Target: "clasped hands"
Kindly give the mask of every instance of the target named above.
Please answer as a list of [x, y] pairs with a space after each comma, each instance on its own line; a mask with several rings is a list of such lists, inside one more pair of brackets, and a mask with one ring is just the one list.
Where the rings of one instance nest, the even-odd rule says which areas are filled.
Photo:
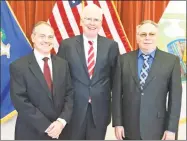
[[61, 134], [62, 130], [63, 130], [64, 126], [60, 121], [57, 120], [52, 123], [50, 125], [45, 131], [46, 134], [47, 132], [48, 136], [50, 136], [51, 138], [55, 138], [58, 139], [60, 134]]

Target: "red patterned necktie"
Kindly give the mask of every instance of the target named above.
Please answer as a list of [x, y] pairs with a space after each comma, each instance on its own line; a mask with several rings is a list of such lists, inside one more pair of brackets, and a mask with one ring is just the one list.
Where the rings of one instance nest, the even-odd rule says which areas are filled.
[[95, 62], [94, 57], [94, 53], [93, 42], [92, 41], [88, 41], [88, 42], [90, 46], [89, 50], [88, 51], [88, 56], [87, 65], [88, 71], [90, 78], [91, 79], [93, 75], [94, 71]]
[[52, 92], [52, 83], [50, 69], [48, 63], [49, 58], [47, 57], [45, 57], [43, 58], [44, 64], [43, 72], [44, 70], [43, 74], [44, 72], [44, 76], [50, 91]]

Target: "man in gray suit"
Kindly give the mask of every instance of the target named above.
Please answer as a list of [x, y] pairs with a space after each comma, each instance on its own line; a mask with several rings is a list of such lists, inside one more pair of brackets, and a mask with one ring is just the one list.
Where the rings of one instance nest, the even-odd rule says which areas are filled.
[[57, 138], [61, 139], [62, 134], [61, 133], [65, 126], [70, 120], [72, 114], [73, 106], [73, 91], [69, 69], [67, 61], [64, 60], [59, 57], [49, 54], [53, 46], [54, 32], [50, 25], [46, 22], [41, 21], [35, 25], [31, 36], [34, 48], [34, 51], [30, 54], [19, 59], [10, 64], [10, 92], [12, 101], [14, 106], [18, 113], [16, 124], [15, 133], [15, 140], [47, 140]]
[[[177, 132], [179, 117], [180, 117], [181, 101], [182, 88], [181, 84], [180, 65], [178, 57], [160, 50], [156, 46], [156, 42], [158, 31], [158, 25], [152, 21], [146, 20], [137, 26], [137, 41], [139, 48], [138, 50], [122, 55], [118, 58], [118, 62], [114, 80], [113, 97], [112, 103], [113, 109], [112, 111], [113, 115], [113, 125], [115, 128], [115, 134], [118, 140], [125, 138], [126, 139], [161, 140], [159, 139], [168, 140], [174, 140]], [[167, 100], [168, 95], [168, 103], [166, 106]]]
[[106, 129], [111, 120], [111, 90], [113, 81], [113, 77], [116, 66], [117, 58], [119, 54], [118, 44], [114, 41], [98, 35], [98, 33], [102, 25], [102, 11], [99, 7], [94, 4], [90, 4], [85, 7], [81, 16], [81, 25], [83, 29], [83, 35], [79, 35], [62, 41], [59, 50], [58, 55], [68, 61], [70, 67], [72, 82], [75, 90], [74, 101], [74, 107], [73, 112], [72, 119], [67, 127], [62, 134], [70, 136], [64, 139], [86, 140], [89, 139], [93, 140], [96, 139], [102, 140], [105, 139]]

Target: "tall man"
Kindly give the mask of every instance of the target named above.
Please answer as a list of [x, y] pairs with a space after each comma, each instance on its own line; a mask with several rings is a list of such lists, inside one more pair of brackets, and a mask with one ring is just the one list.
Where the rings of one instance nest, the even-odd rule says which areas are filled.
[[[152, 21], [146, 20], [141, 23], [137, 28], [137, 41], [139, 49], [123, 55], [119, 57], [117, 68], [114, 81], [113, 96], [113, 125], [115, 128], [115, 132], [117, 139], [121, 139], [125, 137], [125, 139], [138, 139], [161, 140], [159, 139], [171, 140], [175, 139], [175, 135], [177, 131], [178, 123], [180, 115], [181, 103], [182, 85], [181, 87], [180, 67], [179, 58], [171, 54], [164, 52], [160, 50], [156, 47], [156, 42], [158, 31], [158, 25]], [[168, 95], [168, 103], [166, 106], [167, 100]]]
[[70, 129], [64, 130], [64, 134], [68, 134], [70, 137], [65, 139], [96, 139], [103, 140], [105, 137], [107, 126], [111, 120], [111, 91], [113, 80], [113, 75], [116, 67], [117, 57], [119, 54], [118, 44], [114, 41], [98, 35], [98, 33], [102, 25], [102, 11], [99, 7], [94, 4], [90, 4], [85, 7], [81, 16], [81, 25], [83, 29], [83, 35], [79, 35], [69, 39], [63, 40], [60, 46], [59, 50], [58, 55], [68, 61], [70, 67], [72, 82], [75, 89], [74, 102], [74, 106], [72, 118], [70, 124], [66, 127]]
[[15, 108], [18, 112], [15, 131], [15, 139], [22, 140], [41, 140], [45, 139], [46, 140], [54, 138], [61, 138], [61, 132], [66, 124], [70, 121], [73, 105], [73, 91], [71, 81], [70, 74], [67, 61], [64, 60], [56, 56], [51, 56], [50, 51], [53, 46], [54, 31], [47, 22], [40, 22], [35, 25], [31, 36], [34, 48], [34, 51], [30, 54], [17, 60], [10, 65], [10, 92], [12, 101]]

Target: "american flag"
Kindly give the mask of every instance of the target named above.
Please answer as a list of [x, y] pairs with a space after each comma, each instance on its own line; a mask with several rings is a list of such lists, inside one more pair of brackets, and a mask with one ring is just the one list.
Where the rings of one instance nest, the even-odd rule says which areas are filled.
[[128, 40], [120, 20], [117, 11], [113, 2], [108, 0], [107, 1], [91, 0], [83, 0], [85, 1], [78, 0], [66, 1], [62, 0], [60, 1], [58, 0], [55, 4], [53, 8], [52, 13], [49, 18], [48, 23], [54, 28], [55, 34], [55, 52], [58, 52], [58, 48], [61, 41], [64, 39], [78, 35], [82, 34], [82, 28], [80, 25], [80, 17], [83, 7], [87, 5], [87, 4], [91, 4], [93, 3], [100, 7], [102, 9], [103, 13], [103, 22], [102, 27], [99, 33], [99, 35], [104, 36], [108, 38], [113, 39], [118, 42], [119, 48], [121, 54], [128, 52], [132, 50], [132, 48]]

